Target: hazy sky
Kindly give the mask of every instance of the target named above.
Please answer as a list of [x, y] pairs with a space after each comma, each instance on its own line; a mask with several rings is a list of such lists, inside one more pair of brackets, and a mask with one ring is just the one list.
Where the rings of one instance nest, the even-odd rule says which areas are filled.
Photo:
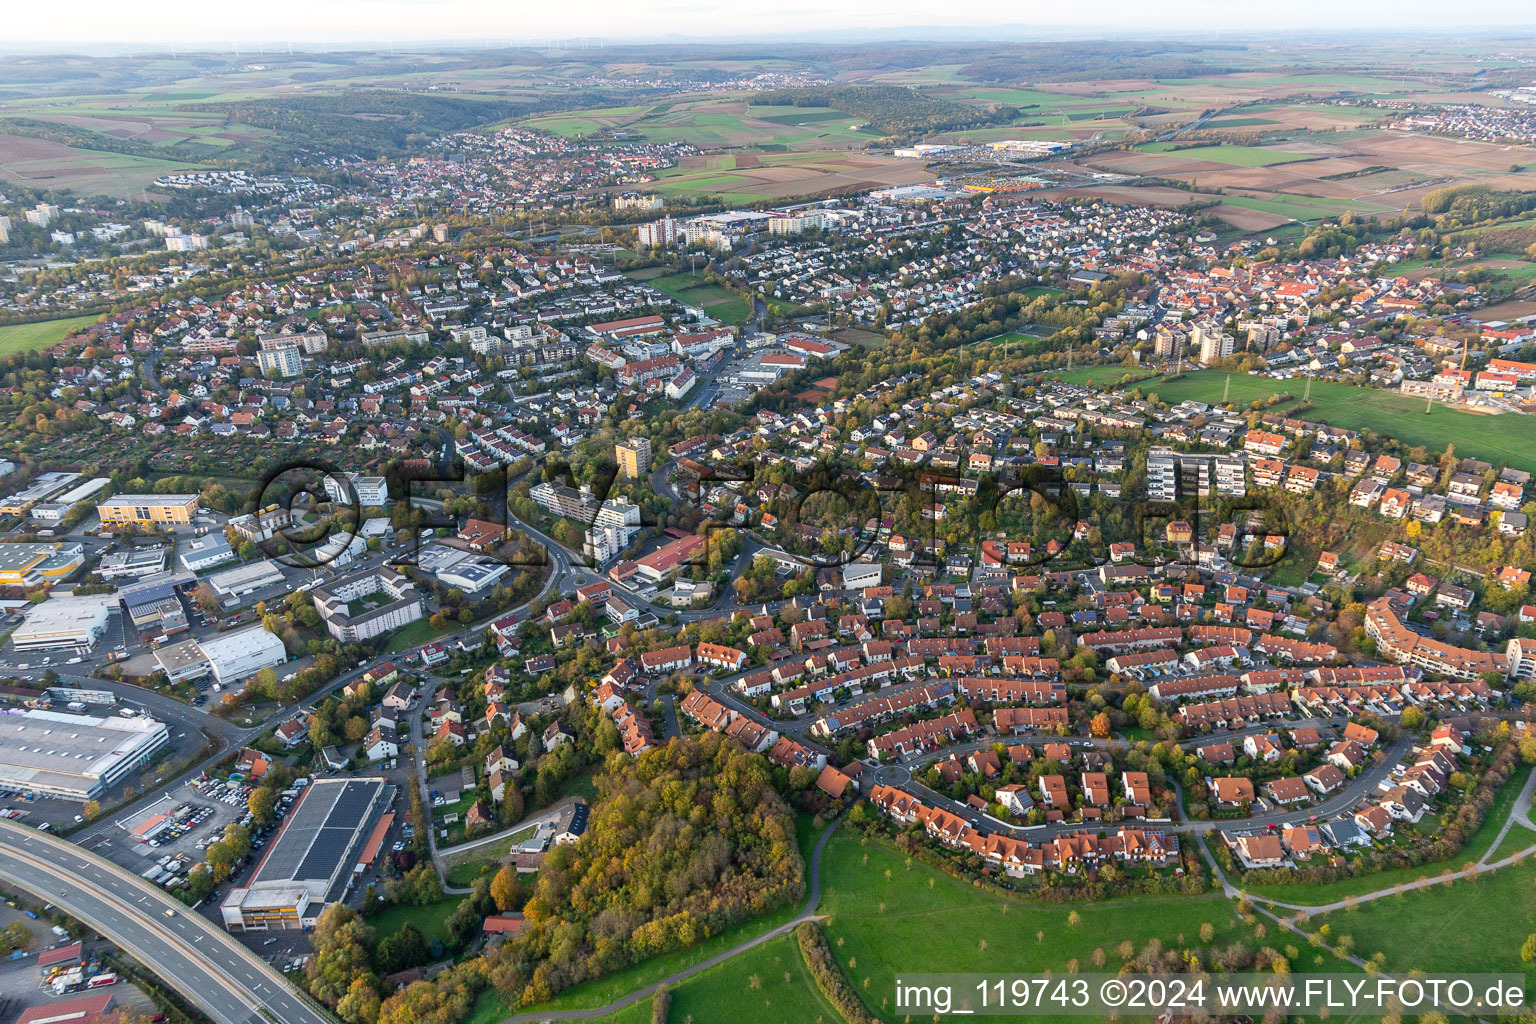
[[1027, 26], [1087, 36], [1142, 31], [1199, 34], [1210, 31], [1319, 30], [1430, 28], [1443, 30], [1527, 27], [1536, 22], [1531, 0], [1469, 0], [1463, 3], [1422, 0], [1294, 0], [1280, 5], [1248, 0], [1102, 0], [1091, 5], [1033, 1], [996, 4], [934, 4], [928, 0], [848, 0], [835, 4], [790, 0], [784, 5], [723, 0], [587, 0], [581, 3], [530, 3], [524, 0], [266, 0], [259, 2], [210, 2], [206, 0], [68, 0], [60, 5], [15, 0], [7, 5], [0, 45], [66, 49], [85, 44], [252, 46], [259, 44], [433, 43], [447, 40], [534, 41], [543, 38], [604, 37], [611, 42], [673, 36], [691, 37], [839, 33], [943, 25], [949, 38], [956, 29], [975, 29], [974, 38], [988, 39], [988, 26], [1009, 26], [1007, 38], [1019, 38]]

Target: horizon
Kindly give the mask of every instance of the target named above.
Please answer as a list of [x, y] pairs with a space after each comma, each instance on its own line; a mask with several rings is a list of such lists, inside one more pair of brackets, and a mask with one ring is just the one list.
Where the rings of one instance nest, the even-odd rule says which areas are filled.
[[[601, 0], [582, 21], [539, 12], [510, 12], [484, 0], [453, 4], [451, 22], [441, 16], [451, 8], [433, 0], [347, 0], [318, 9], [290, 0], [278, 0], [261, 8], [214, 8], [182, 0], [160, 5], [159, 16], [148, 23], [137, 13], [100, 0], [87, 0], [77, 8], [77, 30], [68, 38], [59, 38], [57, 18], [41, 7], [16, 11], [0, 53], [52, 53], [190, 49], [215, 51], [294, 47], [345, 50], [378, 48], [533, 48], [590, 41], [608, 46], [670, 44], [694, 45], [791, 42], [810, 43], [831, 35], [828, 45], [860, 41], [973, 43], [1024, 42], [1032, 32], [1050, 40], [1209, 38], [1213, 35], [1332, 39], [1342, 34], [1405, 36], [1451, 31], [1451, 38], [1536, 30], [1529, 6], [1508, 0], [1489, 0], [1453, 9], [1419, 0], [1396, 4], [1381, 0], [1351, 5], [1347, 13], [1321, 0], [1301, 0], [1280, 19], [1264, 10], [1197, 0], [1160, 5], [1153, 15], [1145, 5], [1117, 1], [1096, 11], [1091, 22], [1039, 3], [998, 25], [984, 18], [960, 16], [950, 24], [933, 25], [931, 8], [909, 1], [893, 6], [861, 2], [831, 10], [808, 7], [724, 14], [699, 3], [625, 4]], [[294, 24], [294, 30], [268, 35], [273, 24]], [[465, 35], [466, 23], [484, 27], [481, 34]]]

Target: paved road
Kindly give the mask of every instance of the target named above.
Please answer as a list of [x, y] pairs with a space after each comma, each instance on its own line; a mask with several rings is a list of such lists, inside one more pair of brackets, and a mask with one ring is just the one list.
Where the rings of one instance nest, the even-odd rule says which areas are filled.
[[455, 894], [470, 893], [473, 887], [459, 887], [450, 885], [447, 880], [448, 870], [444, 857], [493, 843], [528, 827], [557, 819], [563, 808], [575, 798], [564, 799], [509, 827], [469, 842], [439, 850], [436, 841], [436, 830], [432, 820], [431, 787], [427, 772], [426, 751], [429, 741], [422, 733], [422, 723], [424, 712], [430, 701], [422, 699], [413, 710], [410, 730], [415, 750], [415, 783], [418, 787], [427, 821], [415, 823], [418, 829], [424, 829], [428, 844], [430, 857], [441, 879], [444, 891]]
[[[1513, 854], [1491, 863], [1487, 859], [1498, 846], [1511, 824], [1529, 823], [1533, 786], [1536, 782], [1536, 773], [1532, 773], [1518, 798], [1498, 838], [1482, 860], [1456, 871], [1424, 877], [1325, 904], [1312, 905], [1291, 903], [1250, 893], [1231, 883], [1206, 847], [1202, 838], [1199, 842], [1200, 851], [1220, 882], [1224, 894], [1233, 898], [1245, 898], [1262, 911], [1262, 904], [1314, 914], [1323, 914], [1404, 892], [1425, 888], [1451, 880], [1464, 878], [1510, 866], [1536, 853], [1536, 836], [1532, 836], [1531, 845]], [[1278, 921], [1282, 919], [1265, 910], [1266, 915]], [[1351, 958], [1359, 966], [1363, 966], [1363, 961]]]
[[229, 935], [135, 875], [67, 842], [0, 820], [0, 873], [14, 886], [62, 908], [127, 951], [221, 1024], [332, 1024], [331, 1019], [296, 994], [275, 971]]
[[1523, 827], [1536, 829], [1530, 817], [1533, 790], [1536, 790], [1536, 772], [1531, 772], [1516, 800], [1509, 817], [1503, 825], [1487, 851], [1480, 860], [1479, 864], [1486, 864], [1489, 858], [1500, 846], [1512, 827]]
[[603, 1006], [588, 1009], [518, 1014], [505, 1019], [499, 1024], [531, 1024], [546, 1021], [602, 1018], [649, 997], [660, 987], [670, 987], [753, 948], [789, 933], [801, 923], [819, 918], [815, 911], [821, 897], [820, 865], [824, 848], [838, 826], [835, 820], [820, 836], [813, 850], [809, 869], [810, 887], [806, 902], [801, 912], [788, 922], [736, 945]]

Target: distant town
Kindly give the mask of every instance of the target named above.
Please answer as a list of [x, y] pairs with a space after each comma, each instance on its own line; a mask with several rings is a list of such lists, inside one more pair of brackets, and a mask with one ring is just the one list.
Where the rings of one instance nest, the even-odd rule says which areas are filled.
[[0, 722], [0, 1024], [119, 1020], [379, 1024], [545, 1021], [890, 1021], [900, 973], [1529, 973], [1536, 775], [1536, 492], [1536, 49], [1414, 39], [1382, 47], [1288, 43], [1284, 67], [1268, 47], [991, 44], [719, 55], [707, 46], [441, 52], [418, 66], [364, 51], [335, 85], [295, 54], [124, 59], [103, 108], [76, 58], [0, 64]]

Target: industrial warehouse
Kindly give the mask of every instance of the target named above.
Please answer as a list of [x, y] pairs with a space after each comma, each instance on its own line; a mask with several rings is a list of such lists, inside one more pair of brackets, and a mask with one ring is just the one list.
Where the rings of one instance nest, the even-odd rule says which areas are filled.
[[354, 876], [371, 864], [378, 854], [395, 815], [390, 811], [397, 789], [381, 778], [319, 779], [307, 786], [246, 886], [232, 889], [221, 904], [223, 923], [232, 931], [311, 928], [327, 905], [343, 898]]
[[166, 724], [150, 718], [97, 717], [38, 710], [28, 712], [0, 714], [0, 786], [31, 791], [39, 795], [83, 802], [101, 797], [107, 789], [149, 762], [170, 739]]
[[22, 624], [13, 631], [10, 638], [13, 649], [19, 652], [68, 648], [87, 650], [94, 646], [106, 630], [109, 619], [109, 609], [117, 603], [112, 597], [103, 595], [59, 597], [29, 608]]
[[154, 653], [158, 664], [172, 682], [197, 679], [210, 674], [223, 686], [229, 686], [253, 675], [263, 668], [281, 665], [286, 659], [285, 647], [280, 638], [258, 625], [239, 632], [225, 634], [200, 640], [191, 639], [158, 648]]

